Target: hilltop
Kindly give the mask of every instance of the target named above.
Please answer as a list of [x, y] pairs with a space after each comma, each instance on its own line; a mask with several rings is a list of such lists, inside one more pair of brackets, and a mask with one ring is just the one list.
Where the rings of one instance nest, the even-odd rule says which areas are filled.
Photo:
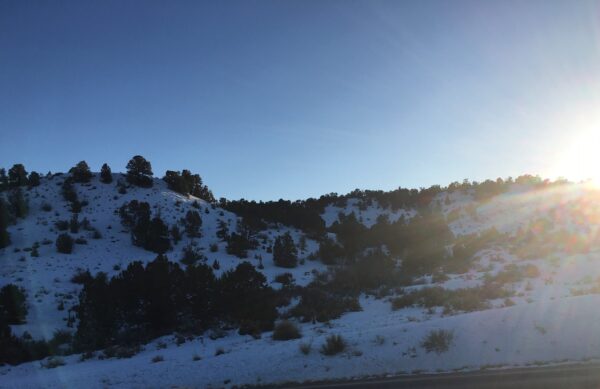
[[433, 371], [442, 371], [588, 360], [600, 357], [600, 337], [595, 328], [600, 289], [600, 191], [589, 183], [551, 182], [532, 176], [478, 183], [466, 182], [417, 190], [355, 191], [345, 195], [330, 194], [302, 201], [259, 202], [216, 200], [199, 176], [186, 171], [166, 173], [162, 179], [153, 176], [150, 163], [138, 155], [128, 164], [126, 173], [112, 173], [107, 166], [94, 174], [83, 160], [67, 173], [29, 174], [21, 164], [0, 176], [0, 289], [0, 324], [11, 330], [2, 332], [4, 366], [0, 368], [0, 387], [52, 387], [69, 386], [162, 387], [167, 386], [214, 387]]

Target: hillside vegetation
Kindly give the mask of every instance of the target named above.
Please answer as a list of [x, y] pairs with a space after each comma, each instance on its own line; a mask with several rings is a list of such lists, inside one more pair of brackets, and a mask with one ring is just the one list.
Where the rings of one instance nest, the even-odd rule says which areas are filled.
[[591, 307], [600, 302], [600, 191], [590, 184], [543, 180], [534, 176], [452, 184], [421, 189], [398, 189], [390, 192], [356, 190], [345, 195], [328, 194], [314, 200], [261, 202], [216, 198], [199, 175], [188, 171], [167, 171], [163, 178], [155, 177], [150, 162], [137, 155], [126, 164], [124, 173], [114, 173], [105, 163], [97, 174], [82, 160], [66, 173], [37, 174], [18, 164], [0, 172], [0, 366], [0, 387], [49, 387], [54, 369], [67, 372], [74, 386], [140, 386], [153, 385], [228, 386], [431, 370], [443, 370], [595, 358], [600, 356], [600, 339], [591, 324], [597, 315]]

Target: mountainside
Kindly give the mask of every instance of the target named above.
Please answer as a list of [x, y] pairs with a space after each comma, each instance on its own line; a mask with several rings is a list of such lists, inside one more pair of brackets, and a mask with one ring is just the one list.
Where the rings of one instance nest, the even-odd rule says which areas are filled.
[[[194, 197], [176, 174], [136, 181], [128, 174], [97, 173], [78, 177], [78, 169], [66, 174], [53, 174], [0, 191], [10, 243], [0, 250], [0, 286], [15, 286], [0, 297], [0, 319], [11, 325], [3, 340], [19, 351], [19, 364], [0, 366], [0, 387], [224, 387], [375, 375], [444, 371], [586, 360], [600, 357], [600, 333], [597, 328], [600, 281], [600, 191], [589, 183], [547, 182], [527, 175], [514, 180], [453, 184], [447, 187], [386, 192], [360, 191], [297, 202], [256, 203], [213, 199], [199, 183]], [[72, 238], [72, 247], [60, 240]], [[18, 304], [19, 289], [25, 301]], [[48, 345], [33, 344], [44, 339]]]

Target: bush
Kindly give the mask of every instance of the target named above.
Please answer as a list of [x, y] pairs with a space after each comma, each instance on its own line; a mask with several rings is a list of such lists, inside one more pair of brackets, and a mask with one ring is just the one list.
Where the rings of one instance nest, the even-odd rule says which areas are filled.
[[23, 289], [13, 284], [9, 284], [0, 289], [0, 328], [2, 320], [9, 324], [21, 324], [25, 323], [28, 310], [26, 303], [26, 297]]
[[452, 331], [440, 329], [441, 330], [433, 330], [422, 340], [421, 345], [427, 352], [434, 352], [438, 354], [448, 351], [448, 350], [454, 339], [454, 334]]
[[302, 354], [307, 355], [311, 352], [312, 346], [310, 343], [301, 343], [299, 347], [299, 348], [302, 353]]
[[53, 356], [53, 357], [48, 358], [46, 361], [41, 363], [42, 368], [50, 369], [65, 365], [65, 363], [63, 359], [62, 358]]
[[293, 285], [295, 281], [293, 275], [290, 273], [286, 272], [278, 275], [274, 278], [274, 282], [280, 283], [284, 286], [289, 286]]
[[277, 323], [274, 330], [273, 335], [273, 340], [284, 340], [282, 341], [301, 338], [301, 334], [297, 326], [293, 323], [289, 321], [282, 321]]
[[73, 244], [73, 240], [71, 236], [68, 234], [64, 233], [59, 235], [56, 241], [57, 252], [61, 253], [68, 254], [72, 253]]
[[153, 362], [151, 363], [155, 363], [164, 361], [164, 357], [160, 355], [156, 355], [158, 356], [153, 357], [151, 361]]
[[82, 285], [92, 280], [93, 278], [89, 270], [78, 269], [71, 279], [70, 281], [73, 283], [78, 284], [82, 284]]
[[296, 306], [292, 308], [290, 312], [293, 317], [297, 317], [303, 322], [313, 321], [324, 322], [339, 318], [344, 312], [356, 312], [361, 310], [360, 304], [355, 296], [348, 296], [330, 293], [315, 287], [307, 287], [302, 291], [301, 300]]
[[59, 220], [55, 222], [55, 228], [60, 231], [65, 231], [69, 229], [69, 221], [65, 220]]
[[419, 289], [396, 298], [392, 299], [392, 309], [396, 310], [413, 306], [421, 306], [425, 308], [443, 307], [448, 311], [463, 311], [467, 312], [486, 309], [490, 306], [487, 300], [508, 297], [510, 293], [497, 284], [488, 283], [483, 286], [471, 288], [465, 288], [452, 290], [448, 290], [441, 287], [430, 287]]
[[325, 355], [330, 356], [338, 354], [342, 352], [346, 349], [346, 343], [341, 335], [332, 334], [326, 338], [326, 343], [322, 345], [321, 349], [321, 353]]
[[293, 240], [289, 232], [286, 232], [285, 234], [276, 238], [273, 247], [273, 260], [276, 266], [287, 268], [293, 268], [297, 266], [298, 259], [297, 258], [297, 249]]

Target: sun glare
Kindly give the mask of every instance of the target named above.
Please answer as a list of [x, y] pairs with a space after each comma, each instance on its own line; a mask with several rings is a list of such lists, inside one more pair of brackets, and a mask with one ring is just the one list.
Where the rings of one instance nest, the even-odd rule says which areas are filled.
[[600, 114], [595, 113], [589, 114], [577, 115], [571, 118], [566, 125], [574, 130], [567, 135], [564, 145], [557, 145], [557, 149], [562, 150], [557, 154], [557, 158], [554, 167], [553, 175], [558, 176], [562, 176], [572, 181], [588, 180], [595, 185], [600, 187]]

